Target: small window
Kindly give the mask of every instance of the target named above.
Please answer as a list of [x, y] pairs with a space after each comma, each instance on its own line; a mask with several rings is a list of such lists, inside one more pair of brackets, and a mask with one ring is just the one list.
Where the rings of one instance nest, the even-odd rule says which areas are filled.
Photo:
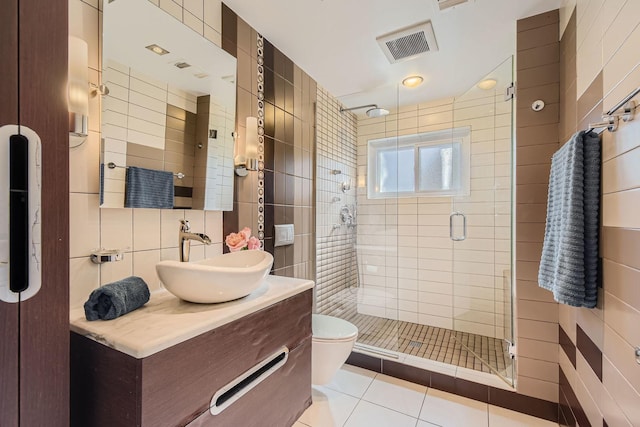
[[465, 127], [398, 137], [368, 140], [368, 198], [377, 198], [429, 196], [435, 197], [465, 195], [469, 194], [470, 160], [470, 129]]

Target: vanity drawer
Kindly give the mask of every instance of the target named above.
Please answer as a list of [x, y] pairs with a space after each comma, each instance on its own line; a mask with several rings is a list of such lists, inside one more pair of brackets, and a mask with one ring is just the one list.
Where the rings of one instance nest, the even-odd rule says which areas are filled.
[[[145, 358], [137, 359], [72, 332], [72, 424], [79, 426], [171, 426], [186, 425], [208, 410], [212, 396], [216, 391], [284, 346], [290, 351], [287, 363], [210, 422], [221, 422], [232, 415], [243, 417], [262, 417], [278, 406], [289, 415], [303, 411], [307, 397], [310, 403], [311, 377], [311, 322], [312, 290], [308, 290], [280, 302]], [[291, 383], [290, 387], [299, 395], [300, 405], [290, 400], [293, 394], [286, 394], [286, 400], [270, 386], [278, 378]], [[244, 402], [249, 400], [257, 402], [266, 402], [247, 411]], [[239, 418], [235, 418], [235, 425], [248, 425]], [[202, 424], [207, 425], [232, 425], [228, 424]], [[273, 425], [283, 425], [279, 421]]]
[[311, 338], [309, 338], [290, 352], [287, 363], [219, 414], [213, 415], [207, 410], [192, 422], [187, 427], [237, 427], [292, 426], [302, 414], [311, 404]]
[[297, 347], [306, 339], [311, 337], [311, 318], [312, 292], [309, 290], [245, 317], [146, 358], [142, 360], [142, 426], [176, 425], [190, 421], [209, 407], [211, 397], [216, 391], [284, 346], [292, 350]]

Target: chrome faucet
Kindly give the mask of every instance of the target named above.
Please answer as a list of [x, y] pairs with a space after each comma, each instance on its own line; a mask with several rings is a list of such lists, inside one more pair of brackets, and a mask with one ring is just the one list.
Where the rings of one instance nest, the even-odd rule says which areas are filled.
[[192, 233], [190, 230], [190, 225], [188, 220], [181, 219], [180, 222], [179, 240], [180, 260], [182, 262], [188, 262], [190, 254], [190, 241], [195, 240], [208, 245], [211, 244], [211, 240], [206, 234], [200, 233]]

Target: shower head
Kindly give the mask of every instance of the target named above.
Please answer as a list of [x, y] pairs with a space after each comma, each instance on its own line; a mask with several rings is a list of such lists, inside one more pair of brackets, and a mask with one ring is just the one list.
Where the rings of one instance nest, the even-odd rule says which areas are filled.
[[370, 109], [366, 111], [366, 115], [371, 118], [375, 118], [385, 116], [389, 114], [389, 111], [385, 109], [376, 107]]
[[388, 110], [378, 107], [377, 104], [370, 104], [348, 108], [340, 108], [340, 112], [344, 112], [359, 109], [368, 108], [366, 115], [371, 118], [375, 118], [385, 116], [389, 114]]

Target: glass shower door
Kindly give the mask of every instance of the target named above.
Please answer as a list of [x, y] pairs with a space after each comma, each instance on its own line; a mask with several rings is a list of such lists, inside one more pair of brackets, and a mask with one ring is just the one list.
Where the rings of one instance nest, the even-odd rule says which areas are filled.
[[[388, 110], [390, 114], [377, 117], [370, 117], [366, 114], [367, 108], [358, 111], [358, 144], [357, 207], [358, 217], [356, 250], [358, 275], [358, 285], [356, 293], [358, 316], [353, 320], [359, 329], [359, 333], [356, 350], [393, 360], [398, 357], [399, 345], [398, 300], [398, 263], [399, 239], [397, 226], [398, 200], [396, 195], [400, 179], [399, 173], [402, 169], [402, 155], [397, 146], [397, 124], [399, 118], [397, 104], [397, 86], [391, 85], [384, 89], [386, 100], [394, 100], [391, 104], [378, 104], [382, 108]], [[356, 101], [350, 101], [355, 105], [362, 105], [370, 103], [370, 97], [361, 97]]]
[[[380, 107], [390, 110], [389, 116], [370, 117], [366, 114], [367, 108], [359, 108], [352, 111], [341, 111], [341, 109], [369, 104], [371, 98], [364, 94], [357, 94], [338, 100], [322, 89], [318, 93], [316, 114], [316, 312], [345, 319], [358, 327], [359, 333], [355, 351], [392, 359], [398, 357], [398, 266], [397, 200], [393, 187], [397, 181], [398, 160], [395, 156], [397, 139], [397, 101], [393, 105], [379, 104]], [[379, 140], [389, 146], [388, 150], [373, 158], [375, 162], [385, 163], [385, 180], [377, 183], [385, 187], [385, 197], [369, 197], [367, 183], [375, 178], [369, 176], [369, 146]], [[390, 85], [385, 99], [397, 100], [397, 89], [395, 85]]]
[[455, 98], [453, 112], [452, 150], [460, 149], [459, 161], [452, 163], [453, 175], [460, 180], [460, 194], [451, 198], [450, 237], [452, 241], [453, 311], [454, 337], [466, 352], [467, 360], [458, 365], [468, 368], [496, 374], [512, 385], [514, 376], [513, 365], [509, 352], [509, 343], [513, 342], [512, 281], [512, 225], [513, 125], [513, 100], [504, 95], [513, 80], [513, 60], [509, 58], [461, 96]]

